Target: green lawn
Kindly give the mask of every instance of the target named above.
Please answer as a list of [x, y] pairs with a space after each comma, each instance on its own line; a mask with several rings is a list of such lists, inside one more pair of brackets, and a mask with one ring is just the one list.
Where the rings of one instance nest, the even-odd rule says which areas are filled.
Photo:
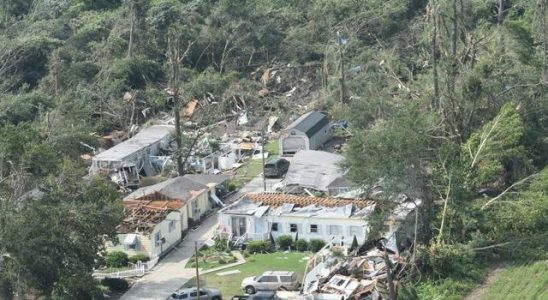
[[[199, 266], [202, 270], [206, 270], [222, 266], [222, 265], [236, 262], [237, 260], [231, 253], [225, 252], [220, 252], [212, 248], [208, 248], [210, 249], [200, 251], [200, 255], [198, 259]], [[185, 268], [195, 268], [195, 256], [193, 255], [189, 260], [185, 266]]]
[[497, 278], [495, 282], [488, 287], [483, 299], [487, 300], [492, 299], [548, 299], [548, 260], [546, 261], [541, 261], [526, 265], [506, 267], [502, 274]]
[[[242, 280], [246, 277], [259, 275], [266, 271], [295, 271], [300, 281], [303, 278], [306, 261], [301, 259], [306, 256], [310, 256], [310, 253], [299, 253], [297, 252], [289, 253], [275, 252], [277, 253], [252, 255], [246, 258], [247, 263], [231, 268], [225, 269], [218, 272], [224, 272], [238, 269], [240, 273], [224, 276], [218, 276], [215, 272], [201, 276], [200, 282], [206, 286], [221, 289], [224, 299], [229, 299], [233, 296], [239, 294], [243, 294], [240, 288]], [[195, 286], [195, 277], [185, 284], [186, 287]]]
[[[232, 183], [234, 183], [238, 189], [240, 188], [263, 171], [262, 166], [262, 158], [257, 160], [249, 160], [242, 166], [236, 170], [236, 174], [232, 179]], [[265, 152], [268, 152], [269, 154], [268, 158], [275, 157], [279, 155], [279, 140], [277, 139], [266, 142], [268, 143], [265, 146]]]

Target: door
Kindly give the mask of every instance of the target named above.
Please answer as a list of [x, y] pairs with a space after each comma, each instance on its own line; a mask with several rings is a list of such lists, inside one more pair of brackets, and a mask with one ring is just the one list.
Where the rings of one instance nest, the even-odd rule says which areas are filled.
[[246, 227], [246, 218], [244, 217], [232, 217], [232, 234], [235, 236], [241, 236], [247, 232]]

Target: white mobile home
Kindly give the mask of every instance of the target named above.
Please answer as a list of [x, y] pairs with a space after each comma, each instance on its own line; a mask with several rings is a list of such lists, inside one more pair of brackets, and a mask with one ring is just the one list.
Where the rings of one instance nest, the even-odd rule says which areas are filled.
[[290, 235], [294, 238], [309, 240], [314, 239], [321, 239], [325, 241], [349, 246], [355, 236], [359, 243], [363, 243], [366, 239], [368, 232], [368, 225], [367, 218], [374, 208], [375, 202], [358, 199], [346, 199], [300, 196], [275, 193], [260, 193], [256, 194], [247, 194], [237, 202], [219, 211], [219, 221], [218, 234], [226, 236], [235, 241], [266, 240], [271, 236], [275, 239], [281, 235]]
[[144, 129], [131, 138], [93, 157], [90, 172], [92, 175], [100, 173], [109, 174], [116, 172], [122, 168], [131, 167], [135, 168], [138, 173], [142, 172], [149, 177], [156, 174], [150, 162], [150, 156], [158, 155], [162, 148], [166, 147], [170, 140], [172, 131], [174, 133], [174, 126], [166, 125], [155, 125]]
[[315, 111], [312, 111], [303, 115], [297, 119], [281, 132], [280, 137], [280, 153], [283, 155], [293, 155], [301, 150], [316, 150], [322, 147], [327, 140], [331, 137], [330, 123], [328, 117], [323, 113]]

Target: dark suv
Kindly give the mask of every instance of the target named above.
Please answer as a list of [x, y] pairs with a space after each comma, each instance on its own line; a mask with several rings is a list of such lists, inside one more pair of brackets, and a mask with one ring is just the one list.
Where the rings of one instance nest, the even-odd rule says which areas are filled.
[[265, 164], [264, 169], [264, 176], [266, 177], [270, 177], [277, 178], [282, 177], [288, 170], [290, 162], [282, 158], [274, 158], [272, 159], [271, 159]]

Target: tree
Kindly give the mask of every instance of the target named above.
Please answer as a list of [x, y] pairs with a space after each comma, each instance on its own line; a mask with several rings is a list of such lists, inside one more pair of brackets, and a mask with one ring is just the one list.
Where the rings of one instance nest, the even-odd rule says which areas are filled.
[[[96, 286], [91, 276], [91, 272], [104, 248], [105, 237], [114, 237], [115, 226], [121, 221], [121, 207], [117, 193], [112, 184], [96, 178], [88, 182], [80, 182], [82, 172], [74, 169], [67, 161], [63, 166], [61, 178], [52, 177], [47, 185], [31, 196], [11, 200], [7, 193], [1, 197], [3, 209], [0, 213], [0, 240], [2, 256], [11, 259], [0, 261], [0, 265], [7, 275], [0, 278], [4, 285], [13, 287], [12, 291], [23, 295], [29, 291], [47, 297], [55, 296], [61, 298], [65, 298], [76, 293], [90, 295], [95, 293]], [[7, 295], [9, 300], [12, 295]]]

